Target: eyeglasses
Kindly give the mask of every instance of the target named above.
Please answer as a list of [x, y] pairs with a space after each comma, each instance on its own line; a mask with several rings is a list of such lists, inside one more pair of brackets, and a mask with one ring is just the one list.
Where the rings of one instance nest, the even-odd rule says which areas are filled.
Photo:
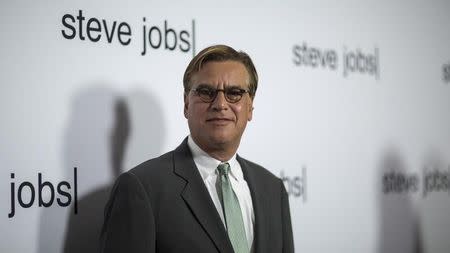
[[208, 103], [213, 102], [216, 98], [220, 90], [221, 91], [223, 92], [226, 100], [230, 103], [236, 103], [240, 101], [245, 93], [249, 93], [249, 91], [245, 89], [243, 89], [236, 87], [228, 87], [224, 89], [217, 89], [207, 86], [199, 86], [199, 87], [191, 89], [197, 96], [199, 96], [202, 101]]

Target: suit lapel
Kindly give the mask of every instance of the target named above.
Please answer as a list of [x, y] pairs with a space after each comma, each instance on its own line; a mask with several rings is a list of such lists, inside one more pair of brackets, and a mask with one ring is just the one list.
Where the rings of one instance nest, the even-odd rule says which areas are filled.
[[253, 206], [255, 214], [254, 243], [254, 252], [261, 253], [266, 252], [267, 247], [266, 244], [270, 242], [270, 241], [265, 232], [266, 228], [265, 221], [270, 218], [267, 213], [268, 208], [265, 204], [263, 195], [264, 191], [263, 186], [259, 182], [256, 174], [254, 169], [252, 169], [251, 165], [239, 156], [237, 156], [237, 159], [240, 164], [243, 171], [244, 177], [248, 184], [251, 193], [252, 201]]
[[194, 215], [205, 231], [209, 236], [216, 246], [219, 252], [233, 252], [232, 247], [227, 235], [222, 221], [212, 201], [209, 193], [203, 181], [193, 160], [192, 155], [187, 144], [187, 137], [183, 142], [174, 152], [174, 172], [187, 181], [186, 187], [184, 189], [181, 194], [183, 199], [190, 208]]

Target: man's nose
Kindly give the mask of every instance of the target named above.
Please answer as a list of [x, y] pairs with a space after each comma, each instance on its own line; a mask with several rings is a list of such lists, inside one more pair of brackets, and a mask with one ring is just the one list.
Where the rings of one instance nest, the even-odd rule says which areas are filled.
[[216, 97], [212, 102], [212, 108], [215, 110], [223, 110], [227, 108], [227, 102], [226, 100], [224, 91], [220, 90], [221, 91], [216, 91], [218, 92]]

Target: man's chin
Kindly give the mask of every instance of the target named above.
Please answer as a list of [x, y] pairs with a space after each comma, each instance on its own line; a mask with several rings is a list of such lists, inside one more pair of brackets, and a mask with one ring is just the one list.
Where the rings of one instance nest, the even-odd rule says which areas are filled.
[[221, 136], [211, 136], [211, 138], [210, 139], [212, 144], [219, 146], [227, 145], [229, 142], [230, 144], [230, 142], [229, 138], [228, 138]]
[[233, 145], [234, 141], [233, 141], [234, 139], [228, 134], [222, 133], [218, 133], [220, 134], [213, 134], [208, 137], [209, 141], [213, 146], [220, 147], [226, 147], [230, 145]]

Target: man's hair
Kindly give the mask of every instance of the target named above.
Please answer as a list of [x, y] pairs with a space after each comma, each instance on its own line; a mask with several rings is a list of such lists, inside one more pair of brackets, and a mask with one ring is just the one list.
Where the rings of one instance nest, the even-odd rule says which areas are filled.
[[193, 75], [202, 69], [203, 65], [209, 62], [213, 62], [234, 61], [242, 63], [245, 67], [248, 73], [249, 79], [249, 94], [252, 99], [254, 98], [257, 89], [258, 81], [258, 77], [256, 69], [251, 59], [248, 54], [242, 51], [237, 51], [231, 47], [224, 45], [214, 45], [204, 49], [195, 56], [191, 61], [185, 71], [183, 79], [184, 90], [187, 94], [191, 88], [191, 79]]

